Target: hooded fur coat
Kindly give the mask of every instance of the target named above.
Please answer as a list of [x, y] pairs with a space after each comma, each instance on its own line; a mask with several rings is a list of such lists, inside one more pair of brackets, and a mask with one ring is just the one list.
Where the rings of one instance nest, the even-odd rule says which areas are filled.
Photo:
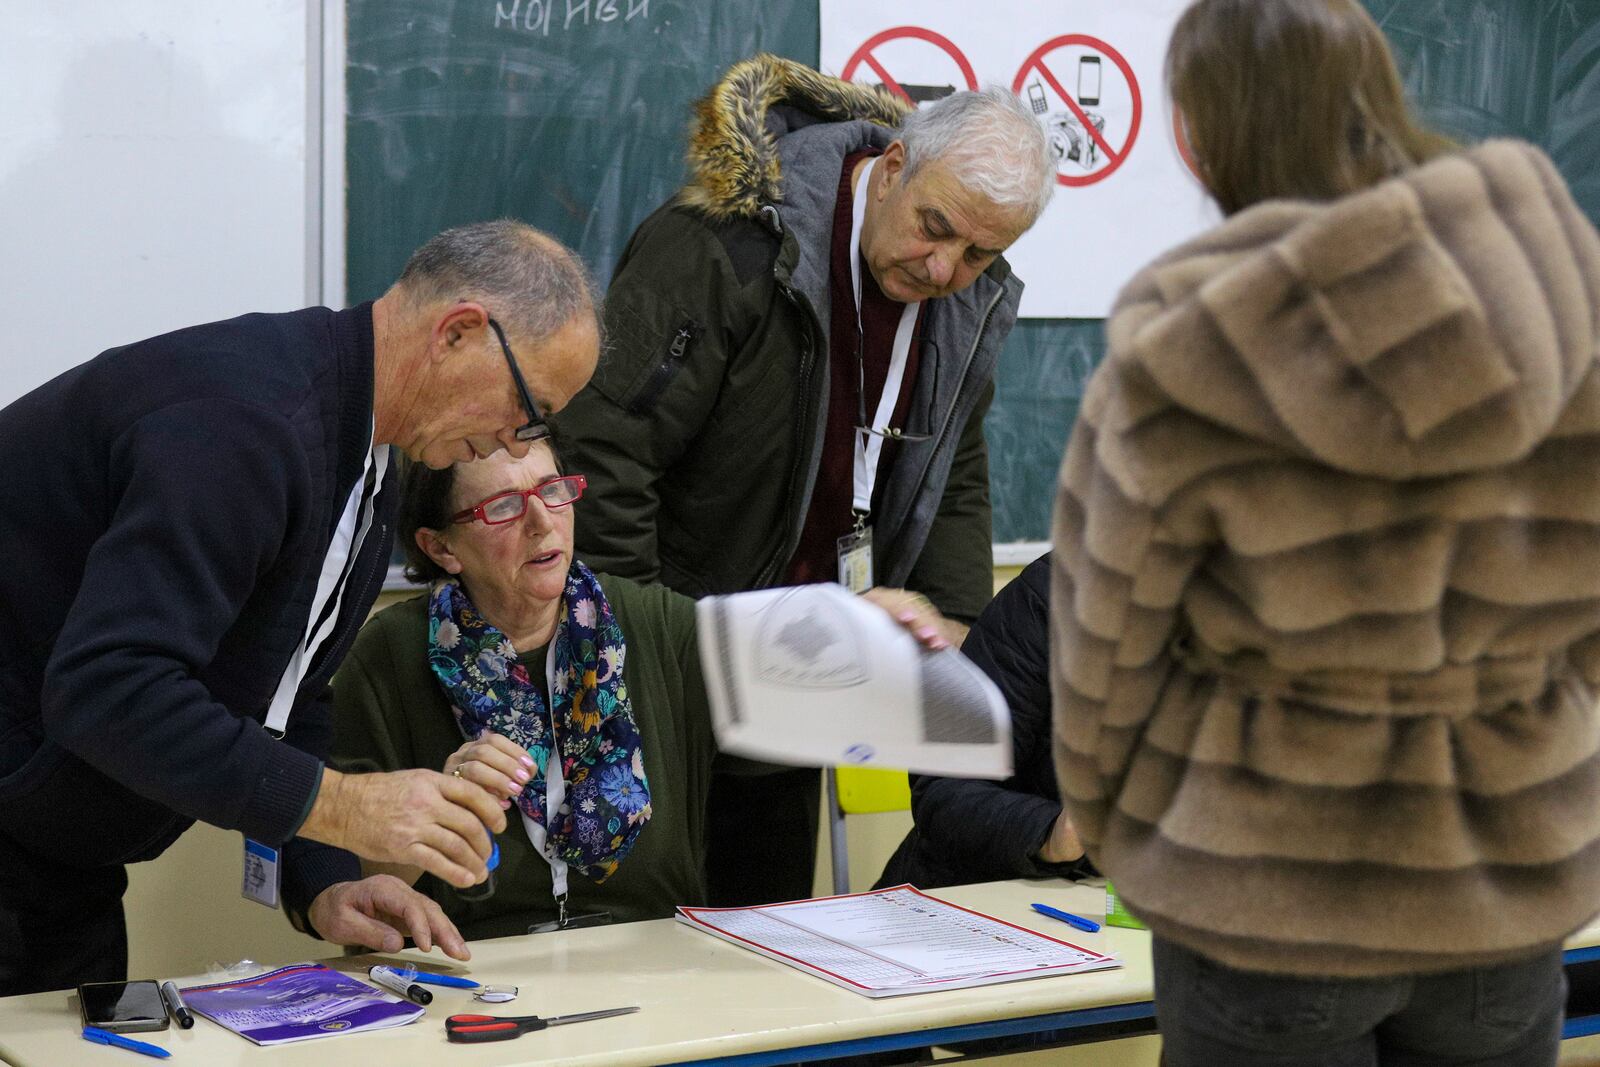
[[1095, 861], [1153, 931], [1235, 968], [1355, 977], [1451, 969], [1513, 960], [1555, 945], [1600, 909], [1600, 722], [1595, 708], [1600, 665], [1600, 240], [1546, 157], [1529, 145], [1500, 141], [1447, 157], [1334, 203], [1263, 202], [1155, 261], [1124, 289], [1108, 322], [1109, 354], [1091, 382], [1061, 470], [1055, 521], [1053, 668], [1056, 761], [1066, 803]]

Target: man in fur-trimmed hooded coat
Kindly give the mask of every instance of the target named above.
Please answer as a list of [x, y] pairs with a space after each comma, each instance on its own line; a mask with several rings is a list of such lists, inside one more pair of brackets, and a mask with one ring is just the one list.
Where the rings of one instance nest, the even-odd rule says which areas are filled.
[[[909, 108], [886, 92], [847, 83], [777, 57], [760, 56], [733, 66], [700, 104], [690, 147], [691, 183], [643, 222], [626, 246], [609, 288], [604, 313], [609, 345], [591, 385], [553, 423], [572, 469], [588, 476], [590, 489], [579, 505], [577, 550], [595, 569], [667, 585], [693, 597], [838, 578], [837, 540], [852, 530], [854, 428], [862, 419], [904, 430], [906, 439], [883, 441], [869, 517], [876, 584], [922, 593], [950, 619], [971, 622], [992, 594], [991, 513], [983, 420], [1001, 347], [1016, 318], [1022, 286], [998, 254], [1033, 221], [1010, 211], [941, 212], [951, 232], [908, 232], [929, 221], [917, 212], [891, 219], [878, 194], [898, 179], [910, 191], [937, 167], [907, 177], [895, 129]], [[811, 895], [818, 775], [800, 770], [787, 794], [780, 774], [747, 781], [745, 790], [726, 777], [713, 796], [710, 878], [714, 901], [732, 904]], [[893, 224], [953, 257], [954, 269], [918, 263], [880, 273], [868, 250], [873, 224], [882, 237]], [[903, 302], [922, 301], [899, 395], [888, 418], [875, 420]], [[861, 246], [861, 353], [848, 255], [855, 192], [871, 184]], [[870, 182], [861, 181], [862, 165], [875, 157]]]

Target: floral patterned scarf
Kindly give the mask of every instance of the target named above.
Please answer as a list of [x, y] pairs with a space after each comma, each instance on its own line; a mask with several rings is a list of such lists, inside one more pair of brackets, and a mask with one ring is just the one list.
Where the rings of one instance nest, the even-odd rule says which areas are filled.
[[[533, 679], [508, 638], [479, 613], [455, 578], [434, 582], [429, 603], [429, 662], [450, 702], [463, 735], [472, 740], [488, 730], [503, 734], [527, 750], [534, 761], [533, 776], [516, 799], [520, 811], [546, 830], [548, 847], [571, 867], [598, 883], [614, 872], [652, 815], [639, 738], [623, 676], [625, 645], [623, 634], [593, 573], [576, 559], [568, 572], [554, 642], [553, 708], [546, 710], [543, 685]], [[547, 763], [556, 744], [567, 796], [551, 827], [546, 817]]]

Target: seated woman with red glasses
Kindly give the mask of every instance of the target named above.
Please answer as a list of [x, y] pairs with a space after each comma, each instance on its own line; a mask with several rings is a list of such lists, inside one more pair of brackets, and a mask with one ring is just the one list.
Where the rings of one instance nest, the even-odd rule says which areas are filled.
[[[582, 474], [563, 474], [550, 441], [540, 440], [519, 460], [506, 453], [436, 471], [415, 463], [404, 470], [397, 537], [406, 552], [408, 577], [431, 583], [428, 593], [384, 609], [365, 625], [334, 681], [334, 761], [346, 771], [432, 767], [479, 783], [518, 810], [497, 840], [500, 857], [492, 896], [457, 889], [417, 868], [373, 868], [415, 883], [469, 940], [526, 933], [532, 928], [604, 913], [617, 922], [670, 916], [677, 905], [704, 903], [703, 846], [706, 801], [716, 749], [698, 651], [693, 600], [667, 589], [594, 574], [573, 556], [574, 504], [586, 487]], [[878, 600], [930, 647], [942, 645], [933, 628], [938, 616], [893, 597]], [[761, 852], [759, 815], [750, 820], [753, 858]]]

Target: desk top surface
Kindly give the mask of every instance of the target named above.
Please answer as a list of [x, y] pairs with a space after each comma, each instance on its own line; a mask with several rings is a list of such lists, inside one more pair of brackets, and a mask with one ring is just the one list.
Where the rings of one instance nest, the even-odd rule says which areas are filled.
[[[1122, 959], [1123, 966], [1111, 970], [877, 1000], [861, 996], [668, 919], [474, 943], [469, 975], [484, 983], [519, 985], [521, 996], [510, 1004], [482, 1005], [463, 991], [438, 988], [423, 1020], [401, 1028], [261, 1049], [201, 1017], [192, 1030], [129, 1035], [173, 1051], [171, 1062], [233, 1067], [380, 1062], [390, 1065], [606, 1065], [610, 1067], [671, 1063], [1140, 1001], [1152, 996], [1147, 934], [1113, 927], [1088, 935], [1032, 912], [1028, 903], [1038, 900], [1097, 919], [1103, 908], [1103, 890], [1057, 881], [1020, 881], [937, 890], [933, 895]], [[13, 1067], [62, 1064], [123, 1065], [157, 1061], [82, 1041], [75, 993], [63, 991], [0, 1000], [0, 1056]], [[637, 1014], [529, 1034], [512, 1041], [473, 1046], [446, 1045], [443, 1022], [446, 1015], [465, 1012], [556, 1015], [634, 1004], [642, 1006]], [[430, 970], [462, 970], [452, 961], [409, 951], [401, 955]], [[372, 959], [327, 960], [339, 969], [358, 970]]]
[[[407, 1027], [262, 1049], [202, 1018], [193, 1030], [130, 1035], [172, 1050], [172, 1062], [232, 1067], [380, 1062], [397, 1067], [443, 1063], [498, 1067], [554, 1065], [625, 1067], [673, 1063], [1150, 1000], [1153, 987], [1147, 933], [1108, 927], [1088, 935], [1031, 912], [1035, 900], [1096, 918], [1103, 907], [1103, 890], [1056, 881], [1015, 881], [937, 890], [933, 895], [1122, 959], [1117, 969], [877, 1000], [861, 996], [668, 919], [474, 943], [470, 975], [485, 983], [519, 985], [522, 995], [510, 1005], [481, 1005], [463, 991], [438, 988], [424, 1018]], [[66, 1064], [131, 1066], [133, 1054], [82, 1041], [75, 993], [62, 991], [0, 1000], [0, 1057], [14, 1067]], [[447, 1046], [442, 1019], [456, 1012], [557, 1015], [632, 1004], [642, 1006], [637, 1014], [529, 1034], [513, 1041], [475, 1046]], [[439, 957], [409, 951], [401, 955], [427, 969], [462, 971]], [[1568, 947], [1600, 945], [1600, 920], [1572, 937]], [[371, 957], [326, 961], [342, 970], [361, 971]]]

